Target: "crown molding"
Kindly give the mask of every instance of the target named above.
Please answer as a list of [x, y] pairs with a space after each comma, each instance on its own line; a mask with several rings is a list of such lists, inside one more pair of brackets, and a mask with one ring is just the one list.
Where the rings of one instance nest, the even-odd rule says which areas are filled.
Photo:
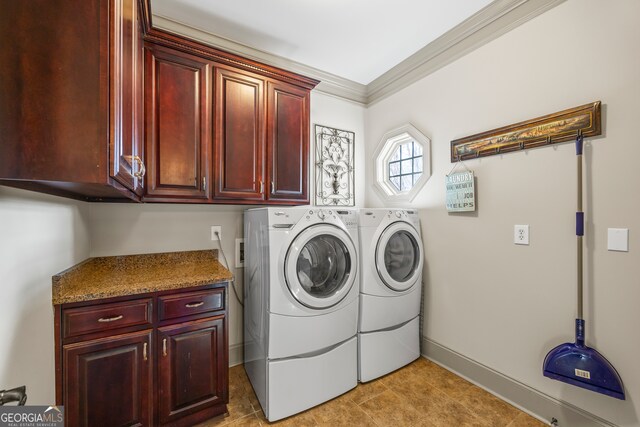
[[385, 73], [367, 85], [367, 106], [374, 103], [406, 87], [504, 34], [560, 4], [567, 0], [498, 0], [493, 2]]
[[179, 21], [160, 15], [153, 14], [153, 27], [178, 35], [185, 36], [202, 43], [256, 61], [316, 79], [321, 82], [314, 90], [361, 104], [370, 105], [383, 99], [410, 85], [461, 57], [560, 4], [567, 0], [496, 0], [368, 84], [364, 85], [295, 61], [290, 60], [213, 34]]

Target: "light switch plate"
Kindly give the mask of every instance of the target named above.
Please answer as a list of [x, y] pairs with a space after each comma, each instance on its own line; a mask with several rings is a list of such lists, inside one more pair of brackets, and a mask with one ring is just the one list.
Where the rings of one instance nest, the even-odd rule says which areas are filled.
[[628, 252], [628, 240], [629, 230], [626, 228], [608, 228], [608, 251], [617, 251]]

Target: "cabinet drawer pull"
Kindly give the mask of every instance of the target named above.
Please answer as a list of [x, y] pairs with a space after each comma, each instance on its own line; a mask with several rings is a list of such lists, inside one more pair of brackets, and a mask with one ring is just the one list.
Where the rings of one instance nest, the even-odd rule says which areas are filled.
[[148, 360], [147, 351], [148, 344], [146, 341], [143, 346], [143, 357], [144, 361], [146, 361]]
[[124, 316], [122, 315], [117, 315], [119, 316], [115, 316], [106, 318], [100, 318], [99, 317], [98, 322], [103, 323], [111, 322], [123, 319]]
[[275, 192], [275, 188], [274, 181], [271, 181], [271, 194], [274, 194]]
[[206, 181], [206, 177], [203, 177], [202, 180], [203, 191], [206, 191], [207, 185]]
[[163, 356], [167, 357], [167, 340], [165, 337], [163, 340]]
[[264, 183], [265, 182], [261, 181], [258, 183], [260, 184], [260, 188], [259, 193], [263, 193], [264, 191]]
[[205, 303], [202, 301], [200, 301], [196, 303], [189, 303], [185, 304], [185, 307], [190, 308], [195, 308], [203, 305]]
[[138, 178], [143, 178], [146, 173], [146, 168], [144, 164], [144, 163], [140, 157], [136, 155], [137, 156], [133, 156], [133, 160], [137, 162], [138, 164], [138, 171], [134, 173], [134, 176]]

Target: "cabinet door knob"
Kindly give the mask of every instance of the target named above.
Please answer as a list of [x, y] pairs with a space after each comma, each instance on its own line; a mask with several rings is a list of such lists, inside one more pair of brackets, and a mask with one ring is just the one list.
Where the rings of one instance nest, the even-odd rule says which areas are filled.
[[143, 357], [144, 361], [146, 361], [148, 360], [148, 356], [147, 352], [148, 344], [146, 341], [143, 346]]
[[138, 164], [138, 171], [134, 172], [134, 176], [138, 178], [143, 178], [146, 173], [146, 168], [144, 164], [144, 163], [140, 157], [136, 155], [137, 156], [133, 156], [133, 160]]
[[165, 337], [163, 340], [163, 356], [167, 357], [167, 340]]

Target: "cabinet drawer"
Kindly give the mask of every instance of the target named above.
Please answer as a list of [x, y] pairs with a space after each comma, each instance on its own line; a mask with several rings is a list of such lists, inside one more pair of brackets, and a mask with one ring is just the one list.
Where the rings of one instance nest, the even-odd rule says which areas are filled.
[[63, 312], [63, 338], [67, 338], [86, 334], [139, 325], [152, 325], [152, 302], [151, 298], [146, 298], [131, 301], [112, 303], [100, 304], [84, 307], [65, 309]]
[[170, 319], [224, 309], [224, 289], [215, 289], [164, 296], [158, 297], [159, 317], [159, 321]]

